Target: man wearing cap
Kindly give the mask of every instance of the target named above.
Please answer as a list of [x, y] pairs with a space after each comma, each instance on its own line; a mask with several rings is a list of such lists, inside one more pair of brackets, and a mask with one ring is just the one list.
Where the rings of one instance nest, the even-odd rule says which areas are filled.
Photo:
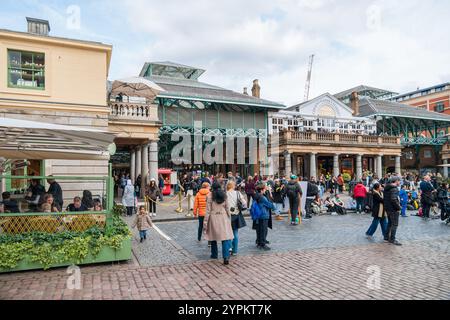
[[387, 229], [384, 240], [392, 244], [399, 246], [402, 245], [396, 239], [396, 232], [398, 227], [399, 217], [401, 207], [400, 203], [399, 194], [400, 178], [396, 176], [390, 178], [389, 183], [385, 186], [384, 191], [384, 205], [388, 218], [388, 224]]
[[291, 225], [298, 225], [299, 221], [298, 214], [299, 216], [299, 210], [300, 202], [302, 195], [302, 190], [298, 182], [298, 178], [296, 175], [292, 175], [290, 180], [286, 188], [286, 196], [287, 196], [289, 200], [289, 204], [291, 215]]

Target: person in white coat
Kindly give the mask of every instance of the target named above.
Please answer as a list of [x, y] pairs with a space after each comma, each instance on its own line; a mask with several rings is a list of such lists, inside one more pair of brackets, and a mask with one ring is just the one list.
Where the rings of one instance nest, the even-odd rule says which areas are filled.
[[135, 194], [134, 187], [131, 182], [131, 180], [127, 180], [127, 183], [124, 189], [124, 193], [122, 199], [122, 203], [127, 209], [127, 214], [128, 216], [132, 216], [135, 205]]

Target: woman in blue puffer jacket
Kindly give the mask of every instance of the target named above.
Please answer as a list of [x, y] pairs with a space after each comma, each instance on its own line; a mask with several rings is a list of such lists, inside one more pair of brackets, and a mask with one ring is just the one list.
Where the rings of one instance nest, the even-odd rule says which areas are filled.
[[260, 207], [262, 212], [262, 216], [254, 222], [254, 229], [256, 229], [257, 238], [256, 242], [258, 248], [267, 251], [271, 249], [267, 245], [267, 236], [270, 218], [271, 218], [271, 211], [276, 209], [274, 205], [265, 195], [267, 187], [265, 183], [260, 182], [256, 187], [256, 191], [254, 199]]

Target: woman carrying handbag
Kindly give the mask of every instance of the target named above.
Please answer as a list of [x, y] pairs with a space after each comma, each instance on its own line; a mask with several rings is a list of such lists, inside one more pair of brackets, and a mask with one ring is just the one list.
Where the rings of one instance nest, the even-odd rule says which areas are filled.
[[247, 210], [247, 205], [240, 192], [236, 190], [236, 185], [234, 181], [230, 180], [227, 184], [227, 195], [228, 207], [230, 208], [231, 218], [231, 224], [233, 232], [234, 238], [232, 241], [231, 255], [236, 255], [238, 252], [238, 241], [239, 243], [238, 234], [238, 230], [246, 226], [246, 222], [243, 216], [242, 210], [243, 211]]

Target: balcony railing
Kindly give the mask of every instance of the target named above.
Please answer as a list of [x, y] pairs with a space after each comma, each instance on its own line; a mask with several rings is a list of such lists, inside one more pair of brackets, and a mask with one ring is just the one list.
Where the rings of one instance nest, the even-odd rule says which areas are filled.
[[346, 145], [375, 146], [379, 145], [392, 146], [400, 146], [400, 138], [389, 136], [373, 136], [357, 134], [328, 133], [309, 132], [288, 131], [282, 131], [280, 134], [280, 144], [307, 144], [314, 143], [323, 144], [323, 143], [339, 145]]
[[109, 120], [130, 120], [153, 121], [158, 121], [157, 106], [153, 105], [147, 105], [134, 103], [122, 102], [110, 102], [110, 113]]

